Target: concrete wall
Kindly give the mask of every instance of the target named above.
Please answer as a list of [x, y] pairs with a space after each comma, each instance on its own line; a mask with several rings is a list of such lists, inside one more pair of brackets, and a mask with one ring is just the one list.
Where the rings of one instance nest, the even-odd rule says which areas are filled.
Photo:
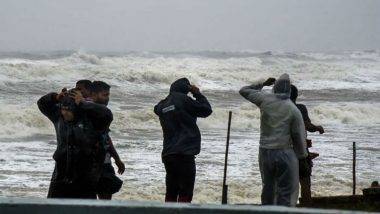
[[318, 213], [360, 213], [358, 212], [346, 212], [334, 210], [325, 210], [296, 208], [291, 208], [268, 206], [231, 205], [207, 205], [159, 203], [157, 202], [143, 202], [121, 201], [104, 201], [88, 200], [46, 199], [24, 198], [0, 198], [0, 214], [83, 214], [117, 214], [121, 213], [125, 214], [132, 213], [136, 214], [145, 213], [163, 214], [161, 213], [180, 214], [196, 213], [199, 214], [230, 214], [237, 213], [241, 214], [248, 213]]

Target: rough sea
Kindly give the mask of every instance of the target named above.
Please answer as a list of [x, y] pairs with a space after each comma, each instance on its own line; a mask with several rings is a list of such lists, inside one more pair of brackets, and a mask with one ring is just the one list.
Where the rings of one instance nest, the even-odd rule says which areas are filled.
[[196, 157], [197, 171], [194, 198], [194, 203], [221, 203], [222, 183], [228, 112], [233, 110], [227, 182], [229, 186], [229, 203], [260, 203], [261, 181], [258, 165], [259, 109], [239, 96], [238, 89], [257, 80], [288, 73], [299, 90], [300, 96], [298, 102], [307, 105], [312, 123], [325, 127], [325, 134], [309, 133], [307, 137], [313, 140], [313, 147], [309, 150], [321, 154], [314, 162], [312, 181], [312, 196], [348, 195], [352, 193], [352, 141], [357, 142], [357, 193], [369, 186], [373, 180], [380, 180], [380, 51], [370, 51], [330, 53], [242, 52], [216, 52], [210, 51], [196, 52], [156, 53], [145, 52], [115, 53], [89, 53], [77, 52], [26, 53], [0, 53], [0, 196], [35, 197], [45, 197], [54, 165], [52, 155], [57, 144], [52, 123], [39, 112], [36, 103], [41, 96], [49, 92], [58, 92], [62, 87], [73, 88], [77, 79], [103, 80], [112, 86], [109, 106], [114, 115], [110, 134], [117, 149], [126, 165], [126, 172], [120, 177], [125, 184], [115, 198], [123, 200], [148, 200], [163, 201], [165, 190], [165, 171], [161, 161], [162, 133], [158, 119], [153, 112], [153, 106], [167, 95], [171, 82], [181, 77], [188, 77], [209, 99], [214, 111], [210, 117], [198, 121], [202, 136], [202, 152]]

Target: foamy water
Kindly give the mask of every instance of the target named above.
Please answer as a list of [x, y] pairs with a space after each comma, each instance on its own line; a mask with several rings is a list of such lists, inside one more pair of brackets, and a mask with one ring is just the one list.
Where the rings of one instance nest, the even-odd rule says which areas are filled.
[[272, 76], [276, 77], [285, 72], [288, 72], [300, 91], [299, 103], [307, 104], [312, 121], [325, 127], [325, 135], [309, 134], [314, 143], [311, 151], [319, 152], [320, 156], [315, 161], [314, 174], [312, 178], [312, 189], [313, 195], [351, 194], [351, 178], [352, 140], [357, 142], [358, 168], [358, 191], [369, 185], [371, 181], [380, 179], [380, 144], [379, 140], [380, 126], [380, 53], [375, 51], [368, 52], [350, 52], [335, 54], [313, 53], [252, 53], [248, 52], [232, 53], [211, 52], [191, 53], [159, 53], [93, 54], [77, 53], [57, 55], [3, 55], [0, 59], [0, 172], [0, 196], [30, 196], [45, 197], [54, 163], [51, 157], [55, 148], [55, 135], [52, 124], [39, 112], [35, 103], [40, 96], [52, 91], [58, 91], [63, 87], [73, 87], [76, 81], [80, 79], [103, 80], [112, 85], [110, 107], [114, 114], [111, 137], [127, 167], [125, 174], [120, 177], [124, 180], [123, 190], [115, 196], [119, 199], [148, 200], [162, 201], [165, 190], [164, 181], [165, 172], [160, 157], [162, 145], [162, 134], [158, 120], [152, 110], [155, 103], [166, 96], [171, 82], [178, 78], [185, 76], [200, 87], [212, 104], [214, 112], [209, 118], [199, 120], [203, 138], [201, 154], [197, 158], [197, 174], [194, 201], [201, 203], [218, 203], [221, 199], [221, 191], [228, 109], [233, 111], [233, 116], [228, 174], [229, 196], [230, 203], [258, 203], [261, 190], [261, 181], [258, 166], [259, 110], [240, 97], [237, 92], [240, 87], [258, 79], [263, 79]]

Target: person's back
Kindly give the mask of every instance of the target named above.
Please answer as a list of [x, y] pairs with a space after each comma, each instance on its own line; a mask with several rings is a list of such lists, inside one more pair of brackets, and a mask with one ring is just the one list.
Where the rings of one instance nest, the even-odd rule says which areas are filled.
[[[196, 170], [195, 163], [195, 155], [199, 154], [201, 146], [201, 135], [198, 127], [196, 123], [198, 117], [208, 117], [212, 112], [211, 107], [205, 96], [201, 94], [198, 88], [190, 84], [190, 83], [185, 77], [174, 82], [171, 86], [170, 93], [165, 99], [161, 101], [154, 107], [154, 111], [159, 117], [163, 132], [163, 141], [162, 160], [165, 166], [166, 174], [166, 189], [165, 202], [192, 202]], [[186, 95], [190, 92], [194, 95], [195, 100]]]
[[[288, 75], [284, 73], [276, 82], [274, 78], [270, 78], [263, 83], [259, 83], [243, 87], [239, 92], [242, 96], [259, 107], [261, 112], [259, 164], [263, 184], [262, 197], [262, 205], [275, 205], [295, 206], [298, 194], [298, 158], [303, 158], [307, 155], [306, 151], [306, 147], [304, 126], [301, 114], [293, 103], [289, 100], [290, 92], [290, 81]], [[274, 82], [273, 93], [266, 93], [261, 91], [262, 87], [272, 85]]]
[[275, 94], [274, 96], [270, 96], [260, 105], [261, 117], [261, 130], [260, 147], [270, 149], [278, 149], [289, 148], [293, 147], [292, 140], [291, 126], [298, 115], [299, 114], [298, 110], [294, 105], [289, 99], [284, 99], [277, 97]]
[[163, 132], [164, 142], [162, 154], [163, 157], [172, 154], [197, 155], [200, 151], [200, 147], [201, 135], [198, 127], [196, 123], [197, 121], [197, 117], [208, 117], [212, 112], [211, 107], [206, 98], [199, 92], [193, 94], [196, 99], [196, 101], [186, 95], [190, 90], [190, 85], [187, 79], [182, 78], [172, 84], [169, 95], [155, 106], [154, 111], [159, 117]]

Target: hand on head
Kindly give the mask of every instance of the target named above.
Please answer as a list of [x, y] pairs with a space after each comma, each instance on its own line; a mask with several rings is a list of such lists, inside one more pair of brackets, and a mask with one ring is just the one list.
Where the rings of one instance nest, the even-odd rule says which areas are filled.
[[57, 94], [56, 99], [57, 101], [61, 101], [63, 97], [64, 97], [67, 92], [67, 88], [63, 88], [60, 93]]
[[196, 86], [194, 85], [190, 85], [190, 92], [193, 94], [199, 94], [200, 93], [200, 89]]
[[263, 84], [265, 86], [270, 86], [274, 84], [276, 80], [275, 78], [271, 77], [267, 79]]
[[74, 100], [76, 104], [77, 105], [81, 104], [79, 103], [81, 102], [85, 99], [84, 98], [82, 94], [79, 90], [72, 90], [71, 89], [70, 94], [69, 96], [74, 99]]

